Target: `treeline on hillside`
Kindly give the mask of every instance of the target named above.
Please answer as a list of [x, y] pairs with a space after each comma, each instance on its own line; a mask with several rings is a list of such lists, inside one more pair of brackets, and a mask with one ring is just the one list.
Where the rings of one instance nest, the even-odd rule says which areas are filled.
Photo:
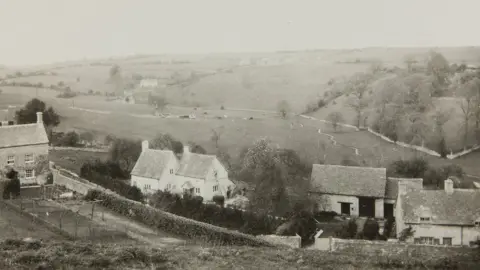
[[[369, 127], [393, 140], [418, 145], [423, 145], [438, 152], [444, 157], [452, 150], [457, 151], [480, 142], [480, 70], [468, 69], [466, 65], [450, 64], [443, 55], [432, 50], [422, 65], [420, 60], [410, 56], [406, 57], [404, 68], [385, 69], [381, 63], [372, 64], [371, 68], [364, 72], [357, 73], [348, 78], [341, 78], [331, 79], [328, 83], [328, 88], [323, 97], [316, 102], [307, 106], [307, 111], [311, 112], [334, 103], [337, 97], [344, 96], [346, 100], [346, 104], [355, 114], [353, 124], [358, 127]], [[457, 100], [452, 104], [462, 115], [454, 121], [459, 121], [461, 142], [457, 145], [448, 145], [447, 131], [444, 126], [448, 121], [452, 121], [453, 107], [435, 106], [435, 99], [442, 97], [453, 97]]]
[[394, 177], [417, 178], [422, 178], [424, 186], [436, 189], [444, 189], [444, 181], [450, 178], [454, 181], [454, 188], [476, 188], [471, 181], [466, 181], [464, 171], [460, 166], [453, 164], [438, 166], [433, 166], [428, 163], [428, 161], [422, 158], [414, 158], [409, 160], [398, 160], [390, 164], [387, 169], [387, 176]]

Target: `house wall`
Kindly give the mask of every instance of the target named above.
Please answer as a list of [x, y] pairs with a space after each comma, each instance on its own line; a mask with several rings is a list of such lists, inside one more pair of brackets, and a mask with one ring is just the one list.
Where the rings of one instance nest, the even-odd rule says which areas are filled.
[[440, 239], [440, 244], [443, 244], [443, 238], [445, 237], [452, 238], [452, 245], [469, 245], [471, 241], [476, 241], [480, 239], [480, 228], [471, 226], [470, 227], [454, 226], [435, 225], [423, 224], [406, 224], [411, 226], [414, 231], [414, 236], [408, 239], [407, 242], [414, 243], [414, 238], [423, 237], [431, 237], [435, 238]]
[[[149, 178], [138, 176], [132, 175], [131, 177], [131, 181], [130, 185], [138, 187], [144, 194], [152, 194], [156, 191], [160, 189], [159, 180], [157, 179]], [[149, 187], [146, 186], [149, 185]]]
[[[207, 175], [205, 185], [206, 185], [206, 189], [209, 194], [206, 196], [211, 197], [215, 195], [223, 195], [226, 199], [227, 195], [228, 187], [231, 186], [232, 191], [236, 185], [228, 178], [228, 172], [220, 162], [216, 159], [215, 159], [212, 166]], [[213, 191], [213, 186], [219, 185], [219, 190], [216, 192]], [[215, 177], [214, 173], [215, 169], [217, 172], [217, 177]]]
[[[0, 168], [3, 168], [7, 166], [7, 162], [8, 156], [12, 155], [15, 156], [15, 164], [11, 167], [18, 172], [19, 179], [22, 185], [23, 184], [37, 183], [36, 178], [36, 173], [34, 173], [35, 177], [31, 179], [25, 179], [25, 169], [35, 169], [36, 163], [38, 159], [37, 157], [44, 155], [48, 158], [49, 148], [48, 144], [40, 144], [38, 145], [33, 145], [16, 147], [6, 148], [0, 148]], [[25, 154], [34, 154], [34, 163], [25, 163]]]
[[381, 199], [376, 199], [375, 202], [375, 218], [384, 218], [384, 200], [383, 198]]
[[359, 202], [358, 198], [354, 196], [333, 195], [327, 194], [312, 194], [314, 200], [318, 201], [320, 211], [333, 211], [341, 215], [341, 202], [351, 203], [350, 208], [351, 216], [358, 216], [359, 214], [358, 210]]
[[[177, 175], [176, 174], [174, 182], [176, 186], [177, 189], [182, 189], [182, 187], [186, 182], [190, 182], [194, 188], [194, 195], [197, 196], [202, 196], [204, 200], [210, 200], [212, 199], [212, 195], [207, 191], [210, 190], [208, 186], [203, 179], [194, 178]], [[197, 193], [196, 190], [198, 188], [200, 189], [200, 193]]]

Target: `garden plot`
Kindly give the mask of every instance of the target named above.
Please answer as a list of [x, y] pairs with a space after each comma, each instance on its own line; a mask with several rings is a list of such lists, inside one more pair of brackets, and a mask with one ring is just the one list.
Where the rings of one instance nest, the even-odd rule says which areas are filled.
[[28, 213], [32, 214], [66, 232], [77, 239], [81, 239], [105, 242], [108, 241], [119, 242], [136, 242], [136, 241], [129, 239], [126, 233], [121, 231], [115, 230], [102, 225], [98, 224], [86, 217], [65, 209], [55, 203], [55, 202], [39, 200], [14, 200], [13, 203], [22, 208]]

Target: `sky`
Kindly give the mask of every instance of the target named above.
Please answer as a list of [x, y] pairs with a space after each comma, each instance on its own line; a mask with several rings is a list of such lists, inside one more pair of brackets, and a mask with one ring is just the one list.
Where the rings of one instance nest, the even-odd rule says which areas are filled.
[[257, 0], [0, 0], [0, 65], [33, 65], [72, 60], [141, 54], [249, 52], [287, 50], [382, 47], [480, 46], [480, 37], [475, 30], [480, 23], [479, 9], [480, 1], [475, 0]]

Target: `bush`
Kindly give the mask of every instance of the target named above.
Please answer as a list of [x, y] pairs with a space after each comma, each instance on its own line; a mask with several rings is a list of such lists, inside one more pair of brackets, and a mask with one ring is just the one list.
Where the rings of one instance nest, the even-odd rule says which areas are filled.
[[344, 223], [342, 227], [340, 229], [335, 232], [335, 234], [338, 238], [345, 239], [354, 239], [357, 234], [357, 226], [356, 221], [355, 219], [351, 219], [346, 223]]
[[152, 206], [159, 209], [188, 218], [226, 228], [232, 229], [251, 234], [270, 234], [274, 232], [276, 228], [283, 222], [272, 217], [249, 212], [243, 212], [239, 209], [223, 208], [213, 204], [202, 204], [203, 199], [200, 197], [185, 196], [182, 198], [178, 195], [167, 192], [157, 191], [152, 197], [150, 201]]
[[221, 195], [214, 195], [212, 199], [216, 204], [220, 206], [224, 206], [225, 201], [225, 197]]
[[[148, 226], [178, 235], [186, 236], [191, 239], [199, 239], [211, 244], [232, 245], [263, 246], [271, 246], [271, 245], [254, 237], [208, 224], [185, 218], [178, 216], [131, 201], [113, 194], [108, 194], [98, 190], [90, 190], [85, 197], [87, 200], [102, 200], [99, 204], [115, 212], [125, 216], [130, 216], [135, 220], [143, 223]], [[128, 214], [132, 211], [133, 215]]]
[[7, 178], [10, 179], [6, 184], [4, 188], [3, 194], [3, 198], [6, 199], [14, 199], [20, 196], [21, 186], [20, 182], [18, 178], [18, 172], [12, 169], [6, 175]]
[[225, 107], [223, 105], [219, 108], [222, 110], [225, 110]]
[[378, 238], [379, 234], [379, 225], [377, 221], [373, 219], [368, 219], [365, 223], [363, 229], [363, 238], [369, 240], [373, 240]]
[[78, 145], [79, 140], [79, 136], [76, 132], [72, 131], [69, 132], [58, 137], [56, 139], [54, 142], [55, 145], [59, 146], [74, 147]]

